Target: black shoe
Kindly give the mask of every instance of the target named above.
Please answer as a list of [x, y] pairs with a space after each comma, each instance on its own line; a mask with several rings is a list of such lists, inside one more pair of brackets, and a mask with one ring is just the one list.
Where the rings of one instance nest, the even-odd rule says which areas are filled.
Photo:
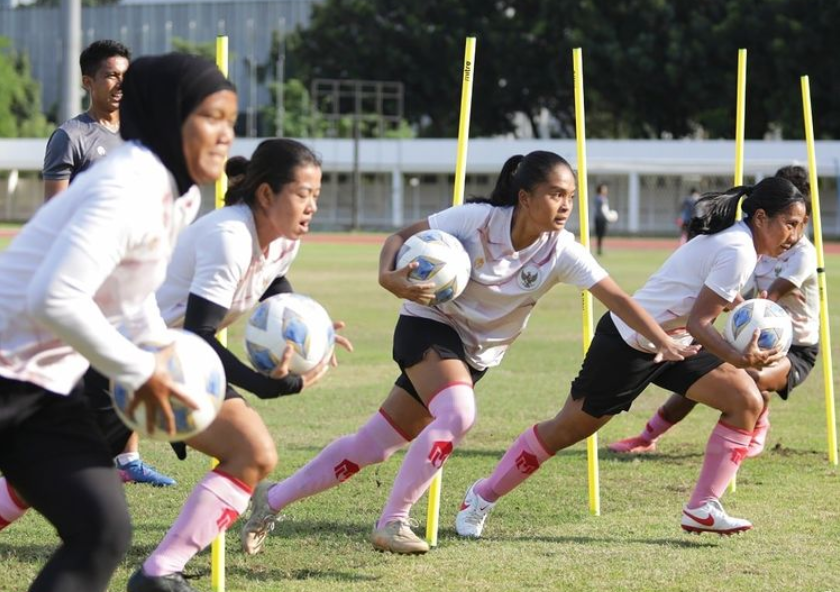
[[145, 574], [141, 567], [136, 570], [129, 579], [127, 585], [127, 592], [199, 592], [188, 584], [181, 573], [175, 573], [162, 576], [150, 576]]

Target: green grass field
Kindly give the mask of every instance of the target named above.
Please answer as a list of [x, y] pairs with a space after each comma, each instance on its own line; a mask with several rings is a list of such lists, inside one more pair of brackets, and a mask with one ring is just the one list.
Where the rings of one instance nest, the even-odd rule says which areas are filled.
[[[631, 413], [618, 416], [600, 432], [601, 517], [592, 517], [588, 511], [585, 446], [581, 444], [559, 454], [528, 482], [498, 503], [480, 542], [458, 540], [451, 525], [465, 489], [474, 479], [489, 472], [514, 438], [526, 427], [557, 412], [582, 359], [580, 297], [574, 288], [560, 286], [542, 300], [522, 338], [511, 348], [502, 366], [489, 372], [478, 388], [479, 422], [445, 467], [439, 547], [424, 557], [404, 557], [375, 553], [366, 538], [382, 507], [403, 455], [366, 470], [342, 486], [289, 507], [260, 556], [245, 558], [238, 549], [238, 523], [227, 537], [227, 577], [228, 591], [505, 591], [509, 590], [624, 591], [840, 591], [840, 470], [827, 462], [825, 407], [820, 366], [787, 403], [775, 399], [767, 452], [742, 466], [736, 492], [725, 495], [726, 510], [754, 521], [755, 529], [741, 537], [685, 536], [679, 527], [680, 512], [698, 474], [705, 443], [717, 414], [701, 408], [662, 439], [658, 456], [623, 459], [605, 452], [605, 443], [637, 432], [667, 394], [653, 388], [638, 400]], [[391, 336], [399, 302], [377, 286], [376, 275], [377, 245], [306, 244], [290, 276], [297, 291], [313, 295], [348, 326], [345, 332], [355, 343], [356, 353], [339, 352], [339, 364], [319, 385], [301, 395], [267, 402], [251, 399], [275, 437], [281, 460], [272, 477], [281, 479], [301, 466], [335, 437], [356, 430], [378, 407], [396, 375], [390, 358]], [[209, 460], [196, 452], [180, 463], [164, 444], [147, 442], [141, 447], [147, 460], [178, 479], [178, 487], [162, 490], [133, 485], [126, 488], [134, 523], [134, 544], [110, 589], [122, 592], [128, 576], [162, 538], [192, 487], [208, 467]], [[24, 590], [58, 541], [52, 528], [33, 512], [0, 534], [0, 590]], [[667, 251], [611, 250], [602, 262], [627, 291], [635, 290], [667, 255]], [[187, 565], [193, 587], [211, 591], [209, 552]], [[416, 506], [412, 516], [425, 525], [426, 498]], [[840, 280], [830, 275], [829, 296], [840, 299]], [[234, 328], [229, 337], [233, 348], [241, 353], [241, 332]], [[836, 311], [832, 317], [837, 361], [840, 320]], [[826, 268], [836, 271], [840, 256], [831, 256]]]

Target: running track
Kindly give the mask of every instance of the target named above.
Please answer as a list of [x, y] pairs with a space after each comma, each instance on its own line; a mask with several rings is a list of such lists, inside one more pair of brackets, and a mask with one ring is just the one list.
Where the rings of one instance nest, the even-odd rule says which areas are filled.
[[[317, 243], [348, 244], [381, 244], [387, 235], [383, 234], [347, 233], [325, 233], [315, 232], [302, 239], [306, 242]], [[678, 246], [677, 238], [670, 239], [666, 238], [646, 238], [608, 237], [604, 244], [610, 249], [621, 249], [621, 248], [654, 250], [659, 249], [672, 249]], [[840, 254], [840, 242], [824, 242], [824, 252], [830, 254]], [[12, 229], [0, 229], [0, 237], [8, 238], [14, 236], [18, 230]]]

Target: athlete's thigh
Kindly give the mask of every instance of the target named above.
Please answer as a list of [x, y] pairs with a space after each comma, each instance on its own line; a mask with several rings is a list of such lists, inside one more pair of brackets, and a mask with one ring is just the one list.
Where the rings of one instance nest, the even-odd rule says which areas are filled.
[[699, 402], [725, 413], [730, 413], [738, 411], [758, 401], [763, 405], [763, 400], [753, 379], [743, 370], [736, 368], [729, 364], [725, 363], [710, 371], [692, 384], [686, 392], [686, 397], [693, 401]]
[[241, 398], [231, 398], [225, 400], [219, 413], [209, 427], [185, 442], [191, 447], [201, 452], [219, 459], [229, 458], [237, 451], [251, 451], [259, 449], [265, 446], [274, 446], [272, 438], [259, 414]]
[[429, 350], [421, 361], [403, 370], [426, 406], [434, 396], [448, 385], [455, 383], [473, 384], [472, 376], [466, 364], [461, 359], [443, 359], [433, 350]]
[[788, 375], [791, 369], [791, 363], [789, 357], [784, 357], [776, 363], [760, 370], [757, 374], [756, 383], [760, 391], [781, 391], [788, 385]]
[[394, 385], [386, 399], [383, 403], [381, 409], [388, 419], [400, 433], [410, 441], [414, 439], [433, 419], [426, 407], [405, 390], [398, 386]]

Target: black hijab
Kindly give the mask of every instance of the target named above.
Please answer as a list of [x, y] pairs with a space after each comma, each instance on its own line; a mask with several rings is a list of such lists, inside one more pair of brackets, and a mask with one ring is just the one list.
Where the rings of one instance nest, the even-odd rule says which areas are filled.
[[125, 141], [138, 140], [158, 156], [175, 178], [181, 194], [185, 193], [195, 182], [189, 175], [183, 150], [181, 130], [184, 122], [193, 110], [208, 96], [218, 91], [227, 90], [235, 91], [234, 85], [228, 81], [213, 62], [197, 56], [179, 53], [171, 53], [166, 55], [142, 57], [132, 62], [122, 83], [123, 97], [120, 104], [120, 134]]

